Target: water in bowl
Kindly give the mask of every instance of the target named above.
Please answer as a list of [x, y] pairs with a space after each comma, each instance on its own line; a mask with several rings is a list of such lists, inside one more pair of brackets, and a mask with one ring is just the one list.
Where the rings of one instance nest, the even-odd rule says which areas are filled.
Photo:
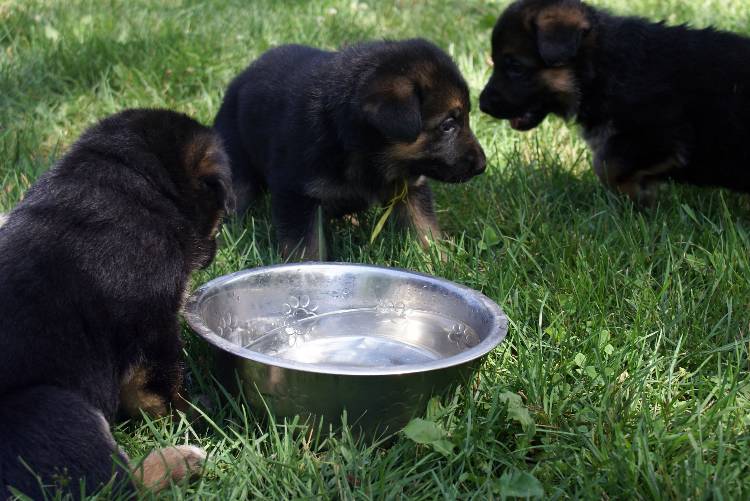
[[290, 361], [309, 364], [324, 364], [341, 367], [368, 368], [402, 366], [424, 363], [454, 355], [479, 343], [478, 335], [469, 327], [433, 312], [412, 311], [396, 307], [392, 308], [370, 308], [329, 312], [321, 314], [289, 315], [277, 326], [263, 334], [253, 333], [252, 326], [248, 326], [250, 335], [234, 337], [237, 343], [250, 350]]

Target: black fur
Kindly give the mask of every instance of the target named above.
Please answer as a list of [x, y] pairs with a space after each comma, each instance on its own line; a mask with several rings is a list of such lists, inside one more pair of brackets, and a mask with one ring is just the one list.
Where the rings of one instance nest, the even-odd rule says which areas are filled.
[[480, 109], [496, 117], [510, 119], [515, 129], [526, 130], [535, 127], [550, 113], [577, 118], [594, 153], [594, 170], [606, 186], [625, 193], [638, 201], [651, 201], [653, 184], [668, 179], [690, 184], [719, 186], [750, 193], [750, 39], [712, 29], [697, 30], [684, 26], [671, 27], [634, 17], [618, 17], [575, 0], [522, 0], [514, 3], [501, 15], [493, 32], [492, 49], [495, 66], [492, 76], [480, 98]]
[[119, 410], [121, 385], [137, 372], [139, 379], [138, 395], [147, 395], [165, 408], [177, 401], [182, 375], [178, 315], [190, 272], [211, 262], [216, 249], [215, 232], [217, 222], [231, 205], [229, 166], [215, 133], [182, 114], [156, 110], [128, 110], [106, 119], [84, 133], [68, 153], [31, 187], [0, 230], [0, 498], [7, 496], [10, 485], [34, 497], [42, 497], [39, 483], [20, 461], [24, 461], [40, 478], [43, 485], [63, 486], [80, 495], [79, 480], [84, 480], [88, 494], [110, 481], [113, 472], [120, 472], [118, 482], [131, 489], [116, 461], [126, 464], [107, 427]]
[[[466, 83], [448, 55], [427, 40], [364, 43], [335, 53], [292, 44], [269, 50], [231, 83], [214, 125], [224, 140], [232, 164], [233, 179], [240, 215], [264, 188], [271, 192], [273, 218], [283, 251], [288, 255], [294, 248], [306, 250], [306, 257], [325, 258], [314, 252], [319, 246], [313, 224], [318, 207], [323, 206], [326, 216], [339, 217], [391, 199], [407, 181], [416, 191], [430, 191], [422, 176], [446, 182], [464, 182], [485, 169], [485, 156], [469, 125], [469, 93]], [[411, 220], [418, 229], [438, 232], [431, 204], [418, 206], [420, 224]]]

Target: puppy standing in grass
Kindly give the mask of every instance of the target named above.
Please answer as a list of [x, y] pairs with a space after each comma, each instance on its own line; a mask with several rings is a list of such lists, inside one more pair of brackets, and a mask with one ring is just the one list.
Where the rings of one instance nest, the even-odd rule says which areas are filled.
[[317, 214], [338, 218], [393, 199], [407, 187], [405, 198], [396, 207], [398, 219], [411, 225], [425, 244], [440, 235], [427, 178], [454, 183], [466, 181], [485, 170], [485, 154], [469, 126], [470, 103], [468, 87], [450, 57], [436, 46], [424, 40], [365, 43], [333, 53], [294, 44], [269, 50], [231, 83], [214, 125], [224, 141], [230, 159], [240, 215], [264, 188], [271, 192], [272, 214], [283, 255], [325, 260], [325, 246]]
[[[39, 178], [0, 229], [0, 499], [5, 499], [15, 489], [36, 499], [45, 496], [44, 485], [79, 495], [82, 480], [89, 495], [108, 483], [116, 492], [133, 491], [127, 458], [118, 448], [108, 427], [118, 412], [135, 418], [143, 410], [156, 417], [186, 406], [181, 397], [182, 369], [178, 316], [191, 272], [210, 263], [216, 251], [216, 235], [223, 216], [232, 206], [229, 165], [216, 134], [179, 113], [155, 110], [130, 110], [108, 118], [87, 131], [57, 165]], [[153, 491], [197, 472], [205, 455], [199, 448], [183, 446], [154, 451], [133, 473], [136, 483]]]
[[671, 27], [632, 17], [616, 17], [577, 0], [520, 0], [511, 4], [498, 20], [492, 35], [493, 74], [480, 98], [480, 108], [490, 115], [509, 120], [515, 130], [533, 129], [550, 113], [577, 119], [594, 154], [594, 171], [604, 185], [637, 201], [648, 204], [653, 201], [655, 185], [664, 180], [700, 185], [714, 185], [750, 193], [750, 39], [713, 29], [695, 30], [683, 26]]

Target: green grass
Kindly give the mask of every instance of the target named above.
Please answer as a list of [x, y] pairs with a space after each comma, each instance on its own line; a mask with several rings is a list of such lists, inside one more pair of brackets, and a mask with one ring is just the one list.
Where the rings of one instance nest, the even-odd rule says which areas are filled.
[[[551, 498], [750, 498], [750, 361], [750, 205], [747, 198], [718, 190], [667, 187], [656, 210], [644, 213], [603, 191], [590, 171], [590, 157], [573, 126], [552, 119], [530, 134], [519, 134], [475, 110], [471, 121], [491, 163], [487, 174], [463, 186], [436, 186], [441, 225], [454, 238], [444, 263], [386, 230], [373, 246], [367, 241], [378, 214], [369, 213], [360, 229], [337, 223], [332, 243], [333, 252], [343, 260], [396, 266], [433, 273], [481, 290], [504, 308], [512, 321], [508, 342], [492, 354], [473, 385], [431, 406], [428, 417], [447, 433], [455, 448], [448, 456], [401, 436], [389, 447], [354, 440], [347, 434], [299, 433], [264, 419], [264, 411], [235, 403], [206, 412], [213, 425], [167, 422], [128, 423], [117, 428], [116, 437], [135, 458], [159, 444], [198, 443], [212, 456], [203, 480], [165, 492], [167, 498], [245, 499], [249, 496], [280, 499], [443, 498], [491, 499], [525, 492]], [[0, 210], [11, 209], [28, 187], [95, 120], [128, 106], [172, 107], [211, 123], [227, 82], [253, 58], [276, 43], [296, 42], [331, 48], [365, 38], [422, 36], [435, 40], [456, 58], [476, 96], [488, 76], [489, 29], [505, 1], [255, 1], [0, 0]], [[611, 0], [594, 2], [612, 9], [701, 26], [710, 24], [750, 34], [750, 5], [744, 0]], [[242, 223], [228, 226], [216, 263], [195, 277], [196, 284], [231, 271], [279, 262], [264, 206]], [[186, 332], [188, 361], [193, 368], [195, 391], [215, 396], [219, 390], [209, 379], [204, 347]]]

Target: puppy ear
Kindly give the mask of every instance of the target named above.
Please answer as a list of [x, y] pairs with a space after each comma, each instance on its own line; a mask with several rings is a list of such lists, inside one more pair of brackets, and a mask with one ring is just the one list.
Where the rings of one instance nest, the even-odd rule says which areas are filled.
[[404, 76], [396, 76], [387, 78], [377, 78], [365, 93], [364, 99], [362, 99], [362, 110], [367, 121], [390, 141], [411, 143], [416, 141], [422, 129], [422, 121], [419, 98], [414, 83]]
[[236, 198], [232, 189], [230, 179], [225, 174], [217, 172], [213, 174], [209, 174], [203, 177], [202, 181], [216, 201], [218, 207], [222, 208], [225, 214], [233, 214], [236, 209]]
[[591, 25], [580, 2], [575, 2], [571, 5], [560, 5], [544, 9], [536, 16], [535, 23], [538, 51], [545, 64], [550, 67], [557, 67], [570, 63], [577, 55], [583, 38], [590, 29]]
[[213, 134], [200, 134], [188, 146], [186, 155], [187, 163], [191, 166], [193, 178], [200, 184], [200, 188], [207, 200], [211, 200], [215, 207], [221, 208], [226, 215], [234, 213], [236, 206], [236, 199], [232, 187], [231, 170], [229, 166], [229, 159], [219, 138]]

